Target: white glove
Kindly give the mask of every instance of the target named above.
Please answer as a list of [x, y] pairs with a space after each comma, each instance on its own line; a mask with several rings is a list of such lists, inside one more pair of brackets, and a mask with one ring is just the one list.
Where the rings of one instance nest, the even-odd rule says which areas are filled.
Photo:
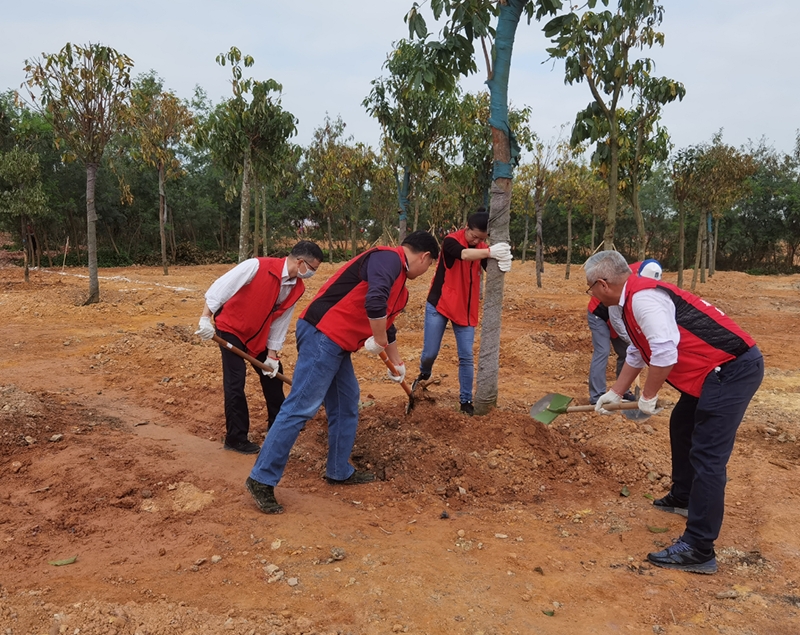
[[205, 316], [200, 318], [199, 323], [199, 327], [195, 334], [200, 336], [201, 340], [208, 340], [212, 339], [215, 334], [215, 329], [211, 322], [210, 318]]
[[645, 399], [644, 396], [641, 396], [638, 402], [638, 409], [643, 412], [649, 415], [655, 415], [662, 411], [664, 407], [658, 408], [657, 405], [658, 395], [657, 395], [651, 399]]
[[375, 355], [379, 355], [383, 350], [384, 352], [385, 346], [378, 345], [373, 336], [370, 336], [365, 342], [364, 346], [367, 351]]
[[622, 399], [622, 396], [612, 390], [610, 390], [600, 397], [596, 403], [595, 408], [596, 412], [603, 415], [612, 414], [612, 411], [606, 410], [603, 406], [619, 403]]
[[501, 272], [507, 273], [511, 270], [511, 266], [512, 258], [508, 258], [498, 259], [497, 262], [499, 268]]
[[397, 383], [403, 382], [405, 376], [406, 370], [405, 366], [403, 362], [394, 365], [396, 372], [397, 370], [398, 375], [394, 375], [387, 367], [387, 372], [388, 378]]
[[275, 378], [279, 368], [279, 359], [269, 356], [264, 360], [263, 364], [272, 370], [263, 369], [262, 367], [261, 371], [263, 374], [271, 379]]
[[493, 245], [489, 247], [489, 257], [500, 260], [503, 259], [510, 259], [512, 256], [510, 246], [506, 243], [502, 242]]

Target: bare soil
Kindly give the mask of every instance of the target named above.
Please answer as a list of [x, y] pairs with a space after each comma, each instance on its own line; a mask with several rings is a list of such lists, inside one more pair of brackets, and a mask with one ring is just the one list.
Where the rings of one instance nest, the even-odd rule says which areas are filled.
[[[404, 415], [405, 393], [387, 380], [380, 361], [362, 352], [353, 357], [362, 392], [362, 416], [352, 462], [379, 475], [376, 483], [352, 488], [328, 486], [323, 480], [327, 422], [322, 410], [301, 434], [277, 493], [286, 510], [281, 516], [261, 515], [243, 485], [255, 458], [223, 451], [224, 422], [219, 351], [193, 335], [206, 288], [229, 266], [173, 267], [166, 278], [158, 267], [101, 270], [101, 304], [82, 306], [88, 287], [85, 269], [32, 271], [28, 285], [18, 267], [0, 267], [0, 635], [43, 634], [371, 634], [395, 633], [444, 634], [712, 633], [773, 635], [800, 633], [800, 485], [799, 276], [766, 278], [724, 271], [699, 288], [700, 294], [734, 317], [756, 339], [766, 358], [766, 377], [743, 422], [729, 467], [726, 518], [717, 548], [720, 571], [716, 576], [699, 576], [649, 567], [645, 557], [682, 533], [683, 518], [654, 510], [651, 501], [669, 489], [668, 410], [642, 423], [621, 416], [563, 415], [547, 428], [529, 417], [529, 407], [548, 392], [560, 392], [586, 404], [591, 341], [586, 321], [585, 280], [580, 269], [548, 266], [538, 290], [532, 263], [517, 264], [506, 279], [498, 408], [488, 416], [469, 418], [458, 412], [457, 359], [453, 334], [448, 330], [432, 383], [410, 415]], [[398, 321], [401, 352], [413, 378], [423, 341], [423, 307], [432, 272], [409, 284], [412, 300]], [[263, 440], [267, 414], [254, 373], [248, 380], [252, 439]], [[323, 265], [300, 304], [304, 307], [336, 267]], [[290, 375], [296, 355], [292, 331], [283, 354]], [[660, 396], [674, 403], [679, 395], [667, 388]]]

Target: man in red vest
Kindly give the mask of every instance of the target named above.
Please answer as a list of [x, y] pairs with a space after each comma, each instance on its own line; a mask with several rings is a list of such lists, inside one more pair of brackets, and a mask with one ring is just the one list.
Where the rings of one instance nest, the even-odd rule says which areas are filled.
[[303, 425], [314, 416], [324, 402], [327, 417], [329, 445], [325, 480], [330, 484], [352, 485], [374, 481], [374, 474], [356, 470], [349, 461], [358, 425], [359, 386], [354, 372], [351, 355], [362, 347], [375, 355], [385, 350], [399, 374], [393, 375], [387, 371], [390, 379], [399, 383], [405, 377], [405, 367], [398, 353], [394, 320], [407, 304], [409, 294], [404, 283], [425, 273], [440, 251], [432, 235], [423, 231], [417, 231], [407, 236], [400, 247], [377, 247], [364, 252], [344, 265], [327, 281], [297, 321], [296, 330], [298, 354], [291, 391], [269, 432], [245, 486], [264, 513], [281, 513], [284, 509], [275, 499], [274, 489], [282, 477], [291, 450]]
[[[260, 371], [259, 376], [268, 411], [268, 428], [275, 419], [284, 401], [283, 383], [274, 376], [283, 370], [278, 354], [282, 348], [296, 302], [305, 291], [302, 279], [311, 277], [319, 266], [323, 258], [322, 250], [312, 241], [299, 241], [286, 258], [252, 258], [242, 262], [212, 284], [204, 296], [206, 300], [197, 333], [204, 340], [212, 339], [216, 331], [221, 338], [266, 364], [272, 371]], [[244, 389], [247, 368], [244, 360], [221, 345], [226, 425], [225, 449], [245, 454], [256, 454], [261, 447], [247, 439], [250, 425], [249, 412]], [[210, 320], [213, 314], [215, 327]]]
[[450, 321], [455, 336], [459, 360], [460, 410], [471, 417], [474, 411], [472, 394], [474, 373], [473, 352], [474, 338], [478, 317], [481, 265], [485, 270], [487, 258], [496, 258], [501, 271], [510, 271], [512, 257], [509, 245], [505, 243], [498, 243], [490, 247], [484, 242], [488, 236], [488, 214], [482, 209], [468, 218], [466, 228], [449, 234], [443, 240], [437, 268], [427, 299], [425, 317], [423, 350], [420, 361], [420, 372], [412, 387], [430, 378], [433, 365], [438, 355], [446, 325]]
[[616, 252], [604, 251], [592, 256], [585, 265], [587, 283], [592, 294], [607, 306], [621, 306], [624, 323], [631, 343], [624, 366], [615, 385], [597, 401], [596, 410], [602, 414], [608, 413], [604, 406], [618, 402], [645, 365], [650, 367], [638, 406], [644, 413], [657, 414], [658, 392], [665, 381], [682, 393], [670, 417], [670, 438], [672, 454], [672, 488], [666, 496], [654, 502], [655, 508], [688, 517], [684, 534], [665, 550], [648, 554], [648, 560], [660, 567], [710, 574], [717, 571], [714, 544], [722, 526], [727, 463], [733, 448], [736, 433], [749, 403], [762, 381], [764, 372], [763, 358], [753, 339], [720, 310], [698, 297], [671, 284], [650, 278], [632, 275], [624, 258]]

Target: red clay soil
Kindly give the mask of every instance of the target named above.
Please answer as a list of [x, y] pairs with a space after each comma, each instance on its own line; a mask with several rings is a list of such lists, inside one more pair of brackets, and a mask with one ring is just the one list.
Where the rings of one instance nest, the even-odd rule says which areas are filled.
[[[447, 332], [432, 384], [407, 417], [404, 392], [386, 379], [382, 362], [362, 352], [353, 357], [362, 392], [361, 420], [352, 462], [379, 475], [377, 483], [352, 488], [325, 484], [326, 420], [322, 410], [301, 434], [277, 493], [286, 513], [276, 516], [261, 515], [243, 486], [254, 459], [222, 450], [224, 427], [219, 351], [193, 335], [206, 288], [229, 266], [173, 267], [166, 278], [158, 267], [101, 270], [101, 304], [80, 306], [89, 286], [83, 269], [32, 271], [27, 285], [19, 267], [0, 268], [0, 634], [319, 634], [461, 634], [708, 633], [774, 635], [800, 633], [800, 489], [798, 482], [800, 276], [766, 278], [723, 272], [699, 288], [700, 294], [734, 317], [757, 340], [766, 358], [766, 377], [745, 418], [730, 464], [725, 523], [717, 545], [719, 574], [699, 576], [650, 567], [645, 557], [682, 533], [683, 518], [654, 510], [650, 501], [669, 488], [668, 410], [642, 423], [621, 416], [562, 415], [548, 428], [527, 416], [531, 405], [549, 392], [561, 392], [585, 403], [591, 349], [582, 271], [575, 267], [566, 282], [564, 266], [548, 266], [538, 290], [532, 264], [516, 265], [506, 279], [498, 408], [488, 416], [468, 418], [458, 412], [457, 358], [452, 333]], [[412, 299], [398, 323], [400, 350], [413, 377], [422, 344], [423, 308], [431, 273], [409, 284]], [[254, 441], [264, 438], [266, 412], [254, 372], [247, 383]], [[324, 264], [300, 304], [304, 306], [336, 268]], [[283, 354], [289, 375], [296, 357], [292, 330]], [[661, 396], [674, 403], [678, 393], [664, 389]]]

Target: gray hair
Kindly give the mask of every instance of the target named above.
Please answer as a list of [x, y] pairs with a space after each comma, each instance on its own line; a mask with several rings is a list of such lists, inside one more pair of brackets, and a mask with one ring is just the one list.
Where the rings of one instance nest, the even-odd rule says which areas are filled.
[[622, 282], [627, 279], [631, 272], [630, 268], [624, 257], [619, 252], [613, 251], [600, 251], [589, 258], [584, 265], [586, 277], [589, 284], [594, 284], [598, 279], [603, 279], [610, 283], [614, 284]]

